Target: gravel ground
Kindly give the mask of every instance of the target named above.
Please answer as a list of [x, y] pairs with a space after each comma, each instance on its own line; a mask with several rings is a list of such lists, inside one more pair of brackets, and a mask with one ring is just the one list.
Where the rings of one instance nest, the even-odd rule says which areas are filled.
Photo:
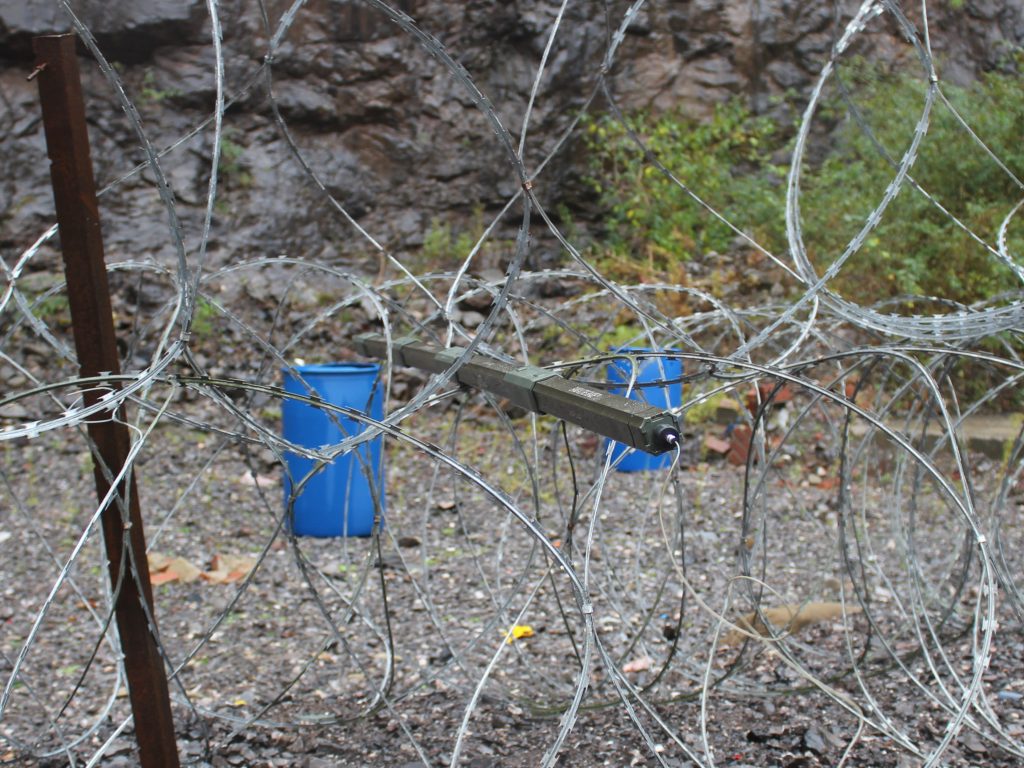
[[[525, 455], [486, 406], [472, 398], [462, 405], [425, 409], [405, 424], [405, 432], [442, 447], [477, 471], [535, 523], [549, 550], [485, 490], [396, 440], [387, 447], [387, 525], [379, 543], [366, 539], [289, 538], [282, 530], [281, 469], [267, 450], [165, 420], [147, 440], [137, 466], [151, 552], [182, 558], [211, 573], [215, 557], [243, 556], [256, 566], [250, 576], [157, 585], [156, 613], [166, 653], [179, 672], [173, 691], [181, 754], [195, 765], [411, 766], [448, 764], [458, 744], [461, 766], [537, 765], [553, 742], [580, 678], [585, 628], [569, 579], [552, 558], [558, 551], [588, 585], [599, 652], [592, 646], [588, 691], [561, 753], [560, 765], [686, 765], [690, 755], [720, 765], [792, 766], [847, 765], [912, 766], [941, 739], [978, 653], [970, 623], [981, 593], [977, 556], [964, 561], [964, 527], [928, 482], [915, 487], [894, 456], [873, 459], [853, 481], [856, 504], [845, 516], [832, 483], [838, 463], [816, 447], [811, 418], [783, 444], [769, 470], [745, 484], [746, 468], [699, 448], [703, 434], [722, 433], [715, 423], [695, 425], [681, 469], [639, 473], [602, 473], [602, 446], [573, 428], [566, 434], [572, 459], [547, 422], [514, 421]], [[135, 765], [131, 726], [114, 736], [129, 712], [113, 634], [102, 630], [108, 591], [100, 544], [93, 530], [39, 628], [3, 716], [0, 758], [8, 765], [65, 765], [68, 754], [40, 757], [64, 739], [83, 738], [71, 751], [81, 765], [109, 739], [101, 765]], [[6, 492], [0, 579], [5, 595], [0, 646], [9, 673], [39, 609], [92, 514], [88, 451], [76, 432], [50, 433], [0, 452]], [[970, 716], [991, 739], [965, 727], [943, 758], [946, 765], [1020, 765], [1020, 758], [1003, 747], [1024, 733], [1024, 648], [1019, 620], [998, 593], [999, 625], [980, 699], [1004, 732], [996, 736], [976, 708]], [[712, 611], [735, 618], [747, 611], [758, 582], [767, 586], [763, 604], [835, 604], [842, 589], [852, 613], [815, 623], [783, 641], [711, 650], [718, 628]], [[839, 563], [842, 528], [873, 629]], [[977, 500], [989, 499], [998, 466], [981, 461], [973, 465]], [[1010, 529], [1002, 545], [1012, 553], [1020, 535]], [[529, 627], [527, 636], [505, 639], [512, 626]], [[270, 426], [277, 417], [271, 403], [261, 413]], [[756, 581], [737, 579], [746, 561]], [[857, 711], [874, 723], [860, 730]], [[919, 571], [905, 567], [912, 552]]]
[[[153, 384], [147, 402], [168, 408], [149, 432], [154, 412], [129, 414], [142, 447], [135, 464], [154, 574], [193, 573], [154, 586], [160, 640], [175, 674], [172, 695], [180, 752], [191, 766], [288, 766], [537, 765], [563, 736], [559, 765], [916, 766], [941, 744], [950, 723], [960, 730], [941, 758], [944, 765], [1018, 766], [1024, 753], [1024, 632], [1008, 593], [985, 585], [1020, 570], [1022, 488], [1008, 469], [1020, 458], [967, 456], [961, 464], [920, 425], [922, 394], [909, 385], [901, 362], [836, 379], [835, 363], [804, 367], [805, 386], [782, 395], [767, 378], [759, 396], [772, 398], [762, 455], [741, 404], [755, 386], [710, 367], [687, 385], [687, 406], [720, 384], [738, 402], [690, 411], [678, 468], [626, 474], [605, 468], [603, 440], [465, 393], [447, 394], [409, 416], [386, 444], [386, 524], [379, 539], [290, 537], [285, 526], [281, 462], [253, 427], [280, 434], [281, 403], [263, 393], [187, 382]], [[108, 629], [110, 589], [97, 525], [88, 445], [75, 428], [0, 442], [0, 658], [6, 688], [0, 721], [0, 765], [135, 765], [134, 736], [115, 632]], [[193, 362], [209, 376], [277, 382], [264, 349], [309, 358], [370, 324], [370, 311], [354, 298], [325, 306], [323, 296], [347, 295], [348, 279], [294, 265], [258, 265], [208, 290], [218, 301], [195, 315]], [[623, 326], [622, 303], [599, 294], [562, 295], [567, 280], [543, 275], [528, 280], [554, 295], [515, 300], [520, 325], [538, 362], [579, 355], [581, 329], [597, 340]], [[150, 360], [169, 308], [158, 290], [144, 302], [141, 284], [115, 293], [115, 314], [129, 319], [126, 366]], [[813, 399], [810, 381], [833, 382], [868, 410], [897, 412], [918, 456], [858, 422], [844, 439], [844, 408]], [[16, 328], [7, 337], [25, 372], [3, 373], [11, 392], [72, 377], [44, 344]], [[57, 385], [53, 391], [19, 398], [0, 409], [7, 425], [72, 408], [74, 396]], [[711, 349], [731, 350], [726, 319], [699, 313], [679, 319]], [[421, 390], [424, 379], [404, 369], [392, 381], [395, 408]], [[744, 637], [720, 618], [769, 634], [754, 605], [784, 638]], [[430, 304], [404, 300], [398, 285], [394, 306], [426, 323]], [[986, 538], [985, 557], [955, 498], [965, 499]], [[965, 690], [978, 692], [962, 726], [957, 723]], [[512, 351], [518, 339], [500, 327], [494, 344]], [[855, 342], [833, 333], [825, 350]], [[53, 328], [67, 340], [66, 317]]]

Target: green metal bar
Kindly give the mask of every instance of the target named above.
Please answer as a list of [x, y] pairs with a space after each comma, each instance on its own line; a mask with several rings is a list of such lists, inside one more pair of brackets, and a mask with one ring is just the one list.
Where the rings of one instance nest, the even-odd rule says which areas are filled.
[[[674, 448], [680, 438], [678, 421], [671, 412], [565, 378], [550, 370], [533, 366], [517, 366], [473, 353], [454, 375], [458, 383], [502, 397], [529, 411], [551, 415], [650, 454], [658, 455]], [[405, 337], [392, 341], [391, 350], [394, 363], [439, 374], [449, 369], [464, 352], [459, 348], [447, 348], [421, 343]], [[368, 333], [354, 338], [356, 350], [363, 356], [380, 359], [387, 358], [388, 342], [382, 334]]]

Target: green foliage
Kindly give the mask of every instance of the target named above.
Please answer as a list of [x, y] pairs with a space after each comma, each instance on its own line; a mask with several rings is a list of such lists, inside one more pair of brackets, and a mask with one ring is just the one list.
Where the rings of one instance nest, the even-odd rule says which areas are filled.
[[225, 182], [236, 184], [240, 187], [245, 188], [252, 187], [253, 179], [244, 159], [245, 147], [235, 140], [235, 133], [230, 129], [225, 129], [221, 135], [221, 140], [218, 170], [219, 175], [223, 177]]
[[141, 101], [145, 103], [158, 103], [170, 98], [182, 95], [180, 91], [176, 89], [165, 89], [161, 88], [157, 85], [155, 73], [152, 69], [147, 68], [143, 74], [142, 83], [142, 87], [139, 93]]
[[192, 318], [191, 328], [193, 336], [200, 337], [208, 337], [213, 333], [215, 320], [220, 316], [220, 312], [212, 302], [204, 297], [199, 297], [196, 303], [195, 309]]
[[618, 323], [601, 337], [601, 344], [609, 349], [616, 349], [644, 343], [641, 330], [634, 324], [628, 323]]
[[[591, 160], [588, 181], [607, 210], [607, 257], [624, 269], [628, 263], [644, 264], [649, 271], [672, 273], [675, 265], [711, 251], [726, 251], [736, 234], [651, 163], [647, 162], [624, 125], [609, 116], [592, 121], [587, 127], [586, 138]], [[702, 122], [677, 111], [656, 115], [641, 112], [629, 118], [629, 127], [641, 137], [650, 152], [680, 181], [729, 219], [769, 222], [780, 214], [778, 182], [784, 171], [771, 165], [770, 152], [781, 144], [775, 124], [767, 118], [754, 116], [737, 100], [717, 107], [709, 120]], [[767, 233], [755, 231], [748, 234], [764, 237]]]
[[694, 401], [693, 398], [688, 398], [688, 402], [692, 403], [683, 413], [684, 422], [689, 425], [696, 425], [711, 422], [716, 418], [719, 405], [728, 398], [728, 394], [724, 392], [719, 392], [698, 402]]
[[[921, 117], [927, 85], [921, 78], [894, 74], [855, 61], [839, 71], [849, 102], [835, 95], [826, 100], [815, 119], [818, 125], [833, 127], [829, 136], [815, 136], [801, 172], [801, 222], [807, 254], [820, 275], [844, 250], [881, 199]], [[590, 122], [585, 133], [590, 160], [588, 180], [606, 211], [607, 238], [598, 248], [599, 265], [617, 279], [685, 281], [684, 263], [709, 252], [733, 248], [734, 234], [645, 158], [623, 125], [607, 116]], [[784, 169], [770, 158], [787, 145], [786, 131], [734, 101], [718, 107], [709, 120], [699, 122], [679, 112], [633, 114], [627, 120], [655, 157], [725, 218], [773, 252], [786, 254]], [[850, 300], [869, 304], [897, 295], [932, 295], [968, 303], [1021, 287], [1012, 272], [928, 199], [905, 184], [859, 252], [846, 262], [832, 286]], [[937, 98], [911, 175], [931, 196], [989, 244], [995, 244], [1000, 223], [1022, 195], [1019, 188]], [[1019, 179], [1024, 173], [1024, 146], [1019, 136], [1024, 114], [1020, 75], [1012, 73], [990, 73], [968, 89], [945, 84], [942, 91], [991, 150]], [[1024, 218], [1018, 216], [1009, 227], [1007, 243], [1010, 254], [1024, 252]]]
[[[911, 77], [886, 75], [863, 65], [853, 65], [843, 75], [853, 104], [870, 133], [857, 124], [845, 104], [832, 149], [819, 165], [806, 173], [801, 205], [808, 255], [820, 272], [839, 255], [861, 227], [896, 173], [896, 165], [911, 143], [913, 131], [924, 109], [927, 84]], [[836, 285], [841, 293], [861, 302], [902, 294], [939, 296], [969, 303], [1020, 286], [1012, 273], [927, 198], [907, 185], [896, 196], [861, 250], [844, 266]], [[946, 209], [989, 243], [994, 244], [1002, 220], [1021, 196], [1021, 190], [961, 125], [949, 109], [936, 99], [918, 157], [910, 172], [914, 180]], [[1024, 121], [1024, 106], [1019, 75], [992, 73], [968, 89], [944, 84], [942, 91], [980, 137], [1018, 177], [1024, 172], [1024, 150], [1018, 137]], [[1007, 246], [1012, 254], [1024, 252], [1024, 225], [1011, 224]]]
[[36, 300], [33, 306], [33, 310], [37, 316], [45, 322], [51, 322], [66, 323], [70, 322], [69, 299], [65, 294], [55, 293], [49, 293]]
[[429, 264], [444, 264], [450, 262], [453, 257], [453, 235], [451, 225], [436, 217], [431, 220], [431, 227], [424, 236], [421, 254], [424, 261]]
[[442, 267], [449, 266], [455, 261], [464, 259], [476, 244], [485, 227], [483, 220], [484, 214], [482, 208], [474, 210], [471, 229], [456, 233], [451, 224], [439, 218], [432, 219], [430, 228], [425, 235], [420, 255], [424, 263], [432, 267]]

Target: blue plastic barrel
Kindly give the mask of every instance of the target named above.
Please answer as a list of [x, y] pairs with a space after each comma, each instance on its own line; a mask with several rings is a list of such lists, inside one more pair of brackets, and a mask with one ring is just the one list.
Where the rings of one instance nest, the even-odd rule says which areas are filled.
[[[635, 360], [637, 372], [635, 384], [629, 395], [631, 399], [643, 401], [654, 407], [666, 409], [679, 407], [682, 402], [682, 382], [683, 365], [681, 358], [665, 357], [648, 357]], [[618, 471], [632, 472], [665, 468], [671, 465], [675, 452], [671, 451], [655, 456], [639, 450], [634, 450], [619, 461], [619, 457], [629, 450], [628, 446], [615, 441], [612, 452], [612, 463]], [[634, 364], [629, 359], [616, 359], [608, 364], [608, 378], [611, 383], [624, 383], [623, 387], [610, 390], [616, 394], [626, 396]], [[661, 350], [628, 347], [616, 349], [616, 353], [639, 355]], [[637, 386], [659, 381], [669, 381], [673, 383], [655, 387], [645, 387]]]
[[[295, 535], [322, 537], [371, 535], [373, 527], [375, 505], [371, 486], [375, 491], [383, 515], [384, 495], [381, 479], [381, 436], [337, 457], [303, 484], [303, 480], [319, 462], [289, 452], [285, 453], [287, 468], [284, 483], [284, 494], [286, 509], [291, 501], [293, 480], [299, 490], [288, 522]], [[327, 403], [357, 410], [379, 420], [383, 414], [383, 399], [378, 376], [380, 367], [374, 364], [338, 363], [332, 364], [296, 366], [297, 375]], [[364, 425], [335, 412], [330, 412], [299, 401], [285, 399], [282, 403], [283, 436], [290, 443], [313, 449], [335, 444], [365, 429]], [[287, 392], [307, 396], [311, 393], [287, 368], [284, 373], [284, 388]]]

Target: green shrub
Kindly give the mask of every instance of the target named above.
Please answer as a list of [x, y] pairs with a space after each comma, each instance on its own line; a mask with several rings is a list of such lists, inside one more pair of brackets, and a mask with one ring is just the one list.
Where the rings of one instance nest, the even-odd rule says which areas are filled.
[[450, 223], [436, 217], [431, 220], [431, 227], [424, 236], [421, 255], [427, 264], [436, 268], [445, 268], [465, 257], [476, 243], [476, 239], [470, 233], [462, 232], [455, 234]]
[[151, 68], [147, 68], [144, 73], [142, 80], [142, 86], [139, 94], [141, 102], [151, 104], [161, 102], [169, 98], [177, 97], [181, 95], [181, 91], [173, 88], [165, 89], [158, 86], [155, 73]]
[[245, 158], [246, 148], [236, 140], [238, 135], [233, 128], [225, 128], [221, 135], [221, 139], [218, 172], [227, 185], [249, 188], [253, 185], [253, 178]]
[[[856, 61], [839, 70], [850, 103], [833, 94], [815, 117], [816, 125], [831, 126], [828, 136], [815, 135], [801, 174], [801, 222], [808, 256], [820, 275], [843, 251], [885, 193], [921, 115], [927, 85], [922, 79], [890, 73]], [[710, 251], [728, 251], [736, 235], [645, 159], [623, 125], [607, 116], [592, 120], [585, 133], [589, 157], [588, 179], [606, 212], [606, 240], [597, 247], [599, 265], [617, 278], [682, 280], [681, 265]], [[709, 120], [699, 122], [679, 112], [633, 114], [626, 119], [661, 163], [742, 231], [779, 256], [786, 254], [784, 168], [771, 163], [772, 154], [785, 147], [790, 134], [767, 118], [754, 116], [737, 100], [718, 107]], [[1021, 287], [1012, 273], [930, 201], [907, 185], [894, 199], [860, 251], [846, 263], [831, 286], [852, 301], [869, 304], [898, 295], [933, 295], [968, 303]], [[995, 244], [1000, 223], [1024, 192], [954, 119], [953, 113], [937, 100], [911, 176], [931, 195], [988, 243]], [[943, 92], [990, 148], [1019, 179], [1024, 173], [1024, 147], [1019, 136], [1024, 114], [1020, 75], [992, 72], [967, 89], [943, 84]], [[1009, 228], [1008, 247], [1011, 254], [1024, 252], [1024, 219], [1018, 217]], [[867, 134], [852, 116], [851, 103], [873, 135]]]
[[37, 317], [47, 323], [54, 323], [65, 324], [70, 323], [69, 300], [66, 295], [58, 293], [48, 293], [35, 301], [33, 305], [33, 310]]
[[[840, 254], [881, 198], [911, 140], [925, 103], [926, 82], [906, 76], [888, 76], [861, 64], [846, 68], [843, 79], [852, 95], [850, 100], [884, 151], [884, 155], [847, 109], [834, 134], [835, 143], [819, 165], [805, 172], [801, 205], [808, 255], [820, 272]], [[1010, 271], [936, 206], [907, 183], [885, 211], [880, 225], [872, 232], [861, 251], [845, 264], [835, 285], [840, 293], [865, 303], [900, 294], [939, 296], [968, 303], [1020, 286]], [[1001, 221], [1024, 193], [957, 121], [951, 111], [937, 99], [930, 115], [929, 128], [910, 173], [914, 180], [946, 209], [987, 242], [994, 245]], [[986, 144], [1018, 176], [1024, 172], [1024, 155], [1019, 136], [1024, 114], [1018, 74], [989, 74], [969, 88], [943, 85], [943, 92]], [[1019, 223], [1010, 227], [1008, 242], [1010, 252], [1022, 253], [1024, 229]]]
[[[607, 237], [603, 255], [625, 269], [628, 262], [644, 263], [649, 270], [672, 274], [676, 265], [711, 251], [726, 251], [735, 234], [645, 158], [624, 125], [608, 116], [589, 122], [585, 133], [590, 159], [588, 180], [606, 211]], [[649, 151], [680, 180], [728, 218], [754, 223], [754, 237], [765, 237], [769, 233], [757, 231], [758, 224], [780, 216], [778, 181], [784, 171], [769, 164], [770, 152], [781, 144], [773, 121], [751, 115], [738, 100], [718, 106], [709, 120], [702, 122], [675, 111], [658, 115], [639, 113], [627, 118], [631, 129], [641, 136]]]
[[[423, 265], [432, 269], [445, 269], [464, 260], [476, 244], [486, 228], [484, 208], [481, 206], [474, 208], [466, 229], [456, 231], [450, 222], [437, 217], [432, 218], [430, 229], [425, 233], [420, 255]], [[495, 246], [495, 242], [491, 240], [481, 246], [484, 251]]]
[[212, 336], [215, 329], [215, 324], [221, 313], [213, 303], [207, 298], [200, 296], [196, 303], [192, 318], [191, 330], [194, 337], [198, 339], [207, 339]]

